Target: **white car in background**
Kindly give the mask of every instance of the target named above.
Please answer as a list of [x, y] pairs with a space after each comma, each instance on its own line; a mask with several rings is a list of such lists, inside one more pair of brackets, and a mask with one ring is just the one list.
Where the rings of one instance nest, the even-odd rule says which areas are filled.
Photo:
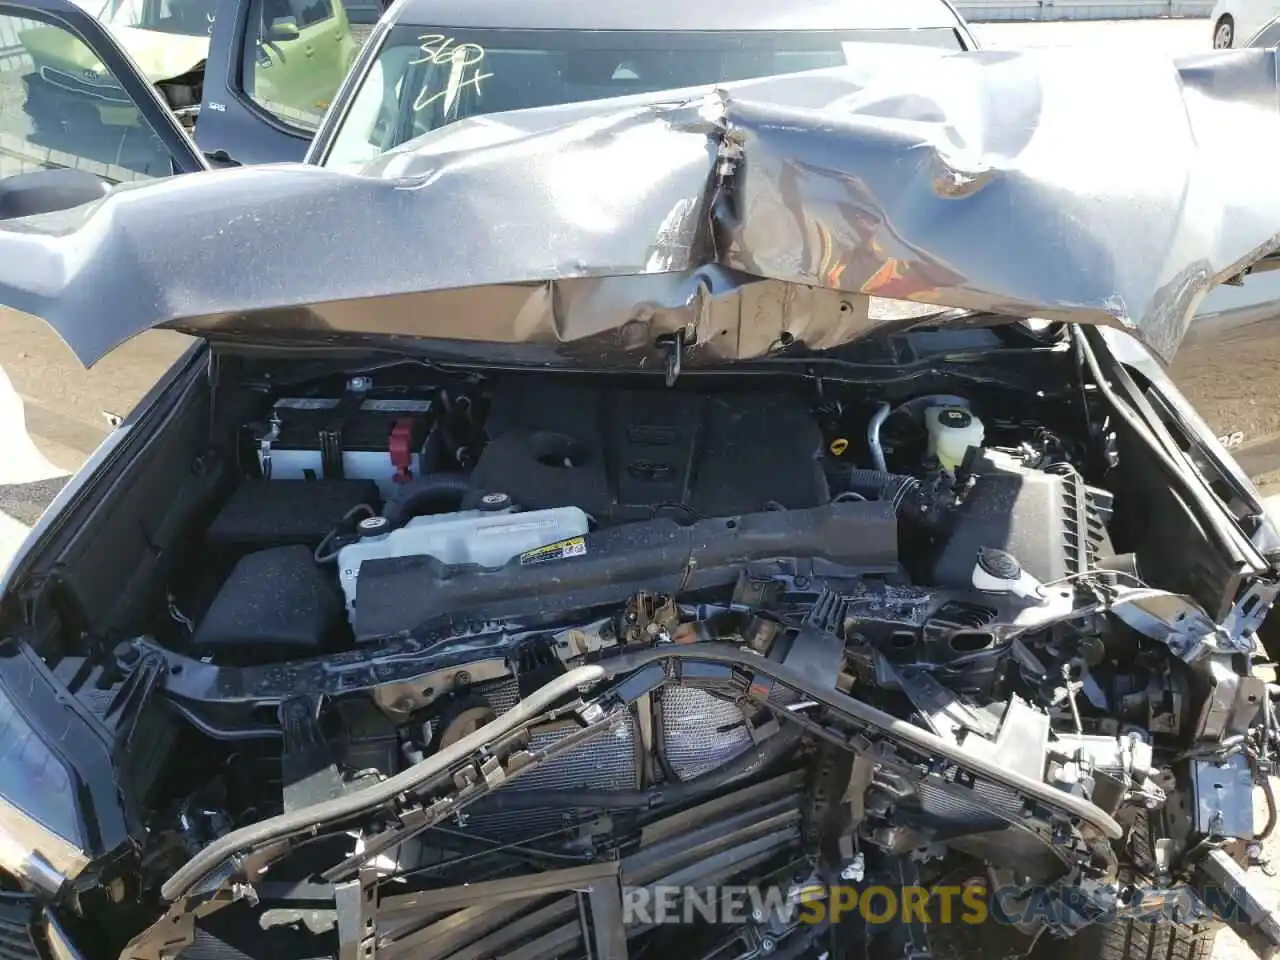
[[1213, 48], [1226, 49], [1246, 46], [1249, 40], [1266, 24], [1280, 13], [1280, 0], [1218, 0], [1211, 15], [1213, 27]]

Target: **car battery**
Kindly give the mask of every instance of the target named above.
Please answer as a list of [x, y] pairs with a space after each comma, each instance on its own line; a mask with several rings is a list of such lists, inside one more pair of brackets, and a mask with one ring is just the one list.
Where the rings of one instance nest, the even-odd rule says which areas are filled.
[[422, 474], [426, 442], [434, 421], [434, 401], [428, 398], [384, 397], [371, 396], [368, 390], [350, 390], [341, 398], [280, 398], [274, 403], [267, 423], [254, 429], [252, 438], [264, 479], [344, 479], [373, 481], [384, 498], [390, 498], [402, 483]]

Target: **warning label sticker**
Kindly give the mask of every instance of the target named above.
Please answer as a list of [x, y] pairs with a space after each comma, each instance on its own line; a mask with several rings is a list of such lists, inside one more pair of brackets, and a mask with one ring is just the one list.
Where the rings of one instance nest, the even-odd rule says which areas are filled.
[[520, 555], [520, 565], [526, 565], [585, 555], [587, 551], [584, 537], [578, 536], [553, 543], [528, 551]]

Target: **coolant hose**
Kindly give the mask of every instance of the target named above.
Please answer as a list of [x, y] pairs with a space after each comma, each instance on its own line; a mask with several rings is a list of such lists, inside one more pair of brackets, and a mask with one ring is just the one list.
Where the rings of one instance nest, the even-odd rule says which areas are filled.
[[516, 787], [494, 793], [472, 804], [475, 812], [500, 812], [561, 807], [584, 809], [645, 809], [681, 803], [718, 789], [740, 779], [753, 775], [792, 753], [805, 732], [799, 727], [789, 726], [716, 768], [691, 779], [680, 783], [659, 785], [647, 790], [626, 790], [520, 789]]
[[470, 480], [466, 475], [454, 473], [440, 473], [414, 479], [401, 488], [393, 499], [384, 505], [383, 515], [394, 529], [416, 515], [414, 511], [430, 501], [447, 501], [456, 509], [470, 488]]
[[1267, 806], [1267, 818], [1265, 826], [1255, 837], [1256, 842], [1262, 842], [1270, 838], [1276, 827], [1280, 814], [1278, 814], [1276, 798], [1270, 775], [1265, 775], [1260, 777], [1261, 786]]
[[1248, 751], [1245, 756], [1255, 781], [1262, 789], [1267, 807], [1267, 819], [1263, 829], [1254, 835], [1255, 842], [1261, 843], [1269, 838], [1275, 830], [1280, 816], [1280, 812], [1277, 808], [1277, 801], [1270, 775], [1260, 772], [1257, 756], [1252, 751]]

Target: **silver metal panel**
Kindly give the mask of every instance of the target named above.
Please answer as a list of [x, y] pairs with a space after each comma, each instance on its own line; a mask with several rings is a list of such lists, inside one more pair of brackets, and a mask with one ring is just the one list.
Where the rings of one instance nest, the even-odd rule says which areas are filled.
[[663, 727], [661, 733], [665, 755], [673, 770], [683, 781], [716, 768], [741, 753], [753, 744], [741, 710], [734, 704], [717, 698], [701, 690], [670, 686], [663, 690]]
[[917, 788], [922, 808], [925, 812], [953, 822], [966, 823], [984, 823], [994, 819], [1005, 822], [1021, 820], [1021, 804], [1014, 794], [1003, 788], [980, 781], [971, 788], [954, 785], [947, 787], [930, 780], [923, 783]]
[[[634, 790], [640, 787], [640, 766], [637, 760], [637, 734], [635, 721], [629, 721], [590, 740], [520, 776], [503, 789], [509, 791], [540, 789], [567, 790]], [[476, 834], [497, 838], [528, 838], [583, 820], [582, 811], [570, 807], [553, 810], [468, 815], [465, 829]], [[491, 685], [481, 692], [499, 714], [514, 706], [518, 700], [518, 688], [514, 679]], [[567, 724], [540, 730], [531, 737], [530, 746], [534, 749], [546, 748], [576, 728]]]
[[1192, 761], [1192, 787], [1195, 805], [1195, 826], [1198, 831], [1211, 836], [1250, 839], [1254, 836], [1253, 777], [1245, 757], [1238, 755], [1220, 765], [1202, 760]]

